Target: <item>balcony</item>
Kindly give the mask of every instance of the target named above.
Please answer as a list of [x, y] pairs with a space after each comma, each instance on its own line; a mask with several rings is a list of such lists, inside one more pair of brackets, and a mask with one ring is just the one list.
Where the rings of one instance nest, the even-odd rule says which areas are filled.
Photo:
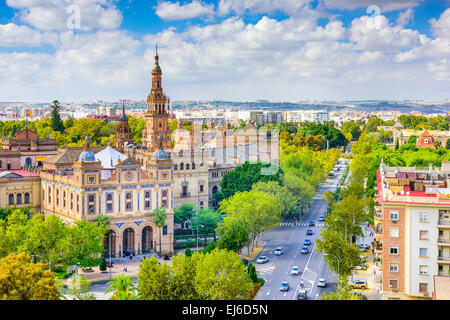
[[450, 257], [438, 257], [437, 259], [437, 263], [439, 263], [450, 264]]
[[437, 241], [437, 244], [443, 246], [450, 246], [450, 239], [442, 237], [439, 237]]
[[377, 234], [381, 235], [383, 234], [383, 230], [382, 226], [379, 225], [375, 227], [374, 233]]
[[443, 219], [439, 219], [437, 223], [437, 227], [442, 228], [450, 228], [450, 221], [446, 219], [445, 220]]
[[180, 195], [180, 197], [185, 198], [186, 197], [190, 197], [190, 192], [182, 192]]

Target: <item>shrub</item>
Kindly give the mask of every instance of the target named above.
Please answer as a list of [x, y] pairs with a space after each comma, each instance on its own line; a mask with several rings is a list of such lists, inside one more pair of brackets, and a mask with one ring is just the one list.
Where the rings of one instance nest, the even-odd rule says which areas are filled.
[[105, 258], [102, 258], [100, 262], [100, 263], [99, 267], [100, 271], [105, 271], [107, 270], [107, 266]]
[[191, 257], [192, 255], [191, 249], [190, 248], [186, 248], [185, 253], [186, 256]]

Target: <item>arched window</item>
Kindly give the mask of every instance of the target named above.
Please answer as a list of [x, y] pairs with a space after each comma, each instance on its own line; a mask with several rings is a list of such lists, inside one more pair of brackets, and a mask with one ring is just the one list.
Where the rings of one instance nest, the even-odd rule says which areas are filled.
[[195, 170], [195, 163], [193, 161], [192, 165], [192, 169]]
[[132, 196], [131, 192], [127, 192], [129, 193], [126, 193], [126, 198], [127, 200], [132, 198]]
[[217, 186], [213, 186], [212, 191], [213, 194], [216, 194], [218, 191], [218, 187]]
[[168, 191], [164, 190], [162, 192], [162, 197], [167, 197], [167, 192]]
[[107, 201], [111, 201], [113, 197], [112, 194], [107, 194]]
[[18, 193], [20, 194], [17, 194], [16, 203], [18, 204], [22, 204], [22, 194]]
[[174, 170], [178, 170], [178, 165], [176, 164], [174, 164]]
[[24, 196], [24, 202], [25, 204], [29, 204], [30, 202], [30, 195], [29, 193], [25, 193]]
[[189, 163], [187, 163], [186, 166], [186, 170], [189, 170]]
[[13, 194], [9, 194], [8, 200], [9, 198], [8, 203], [9, 205], [13, 205], [14, 203], [14, 196]]
[[182, 163], [180, 163], [180, 170], [183, 170], [184, 168], [184, 164]]

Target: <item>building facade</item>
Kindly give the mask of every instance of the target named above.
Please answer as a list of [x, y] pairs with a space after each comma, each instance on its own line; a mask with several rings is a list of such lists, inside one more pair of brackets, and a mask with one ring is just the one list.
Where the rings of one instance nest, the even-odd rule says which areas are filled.
[[377, 174], [378, 195], [375, 216], [376, 255], [382, 258], [382, 285], [383, 295], [387, 298], [406, 298], [431, 297], [433, 290], [433, 275], [450, 275], [450, 161], [443, 161], [441, 168], [433, 168], [430, 163], [430, 168], [388, 167], [382, 162]]

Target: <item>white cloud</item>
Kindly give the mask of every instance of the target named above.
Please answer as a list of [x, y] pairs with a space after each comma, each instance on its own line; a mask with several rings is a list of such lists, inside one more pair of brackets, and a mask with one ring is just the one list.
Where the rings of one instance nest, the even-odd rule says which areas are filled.
[[418, 31], [409, 29], [405, 29], [401, 26], [391, 26], [388, 19], [384, 15], [380, 15], [373, 18], [366, 16], [354, 19], [351, 25], [351, 33], [350, 40], [356, 43], [357, 48], [362, 50], [375, 51], [381, 50], [384, 51], [395, 51], [407, 49], [410, 49], [421, 44], [421, 39]]
[[381, 10], [381, 12], [385, 12], [398, 10], [402, 10], [415, 7], [425, 0], [322, 0], [325, 6], [330, 9], [344, 9], [351, 10], [359, 8], [367, 8], [374, 5], [379, 6]]
[[122, 21], [122, 16], [113, 3], [113, 0], [16, 0], [7, 0], [7, 5], [15, 9], [19, 9], [18, 17], [23, 22], [38, 29], [47, 30], [68, 30], [68, 21], [71, 22], [75, 11], [69, 10], [71, 8], [79, 9], [79, 14], [80, 29], [84, 31], [91, 31], [95, 29], [102, 29], [106, 30], [118, 28]]
[[309, 7], [311, 0], [220, 0], [218, 8], [218, 13], [221, 15], [226, 15], [231, 13], [235, 13], [239, 15], [246, 13], [256, 14], [257, 13], [271, 13], [277, 11], [281, 11], [291, 15], [297, 15], [301, 13], [307, 13], [313, 15], [319, 14], [319, 10], [310, 10]]
[[161, 18], [165, 20], [181, 20], [190, 19], [203, 16], [210, 16], [214, 14], [214, 5], [209, 5], [205, 4], [200, 1], [195, 0], [190, 3], [181, 6], [179, 2], [173, 2], [167, 1], [161, 2], [157, 5], [155, 14]]
[[403, 26], [407, 25], [409, 23], [413, 20], [414, 16], [414, 10], [411, 8], [399, 13], [399, 15], [396, 21], [397, 24]]
[[447, 38], [445, 39], [450, 39], [450, 8], [443, 12], [438, 20], [434, 19], [431, 19], [430, 22], [431, 25], [433, 30], [433, 34], [438, 37]]
[[58, 35], [55, 33], [46, 32], [42, 33], [38, 31], [32, 29], [26, 26], [21, 26], [11, 23], [4, 25], [0, 25], [0, 47], [23, 47], [21, 46], [37, 47], [47, 44], [56, 45], [58, 40]]

